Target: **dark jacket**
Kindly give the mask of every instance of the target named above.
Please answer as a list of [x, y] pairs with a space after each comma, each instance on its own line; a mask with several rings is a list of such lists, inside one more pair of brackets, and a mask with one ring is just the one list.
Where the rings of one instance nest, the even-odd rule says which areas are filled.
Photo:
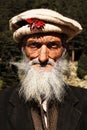
[[[24, 98], [19, 98], [18, 93], [18, 88], [12, 88], [12, 87], [0, 91], [0, 130], [38, 130], [42, 130], [41, 126], [42, 128], [43, 126], [43, 130], [45, 130], [44, 124], [41, 125], [42, 119], [40, 115], [41, 115], [39, 107], [39, 105], [33, 101], [29, 103], [25, 103], [23, 99]], [[59, 104], [57, 101], [51, 101], [51, 103], [49, 103], [48, 112], [48, 118], [49, 130], [87, 130], [87, 90], [85, 89], [73, 87], [68, 87], [70, 88], [66, 89], [67, 92], [62, 103]]]

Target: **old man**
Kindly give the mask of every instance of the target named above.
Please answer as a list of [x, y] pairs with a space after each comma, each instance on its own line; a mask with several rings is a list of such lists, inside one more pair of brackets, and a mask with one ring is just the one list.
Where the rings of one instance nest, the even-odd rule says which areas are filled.
[[67, 50], [67, 44], [71, 39], [82, 31], [81, 25], [76, 21], [72, 19], [68, 18], [64, 16], [59, 13], [49, 9], [33, 9], [24, 12], [15, 16], [9, 21], [10, 25], [10, 30], [12, 31], [14, 40], [18, 45], [23, 55], [23, 59], [18, 63], [11, 63], [18, 67], [18, 71], [20, 78], [20, 85], [14, 87], [10, 87], [1, 91], [0, 92], [0, 130], [87, 130], [87, 90], [78, 87], [70, 86], [64, 82], [63, 78], [64, 74], [67, 74], [68, 66], [66, 59], [65, 61], [65, 57]]

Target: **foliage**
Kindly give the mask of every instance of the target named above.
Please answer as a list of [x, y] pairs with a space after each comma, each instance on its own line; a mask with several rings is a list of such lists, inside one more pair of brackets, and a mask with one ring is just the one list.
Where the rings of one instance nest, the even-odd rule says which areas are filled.
[[3, 82], [4, 81], [0, 80], [0, 90], [2, 88]]
[[82, 78], [80, 79], [84, 78], [85, 75], [87, 75], [87, 55], [84, 53], [83, 53], [80, 58], [78, 64], [77, 74], [79, 78]]

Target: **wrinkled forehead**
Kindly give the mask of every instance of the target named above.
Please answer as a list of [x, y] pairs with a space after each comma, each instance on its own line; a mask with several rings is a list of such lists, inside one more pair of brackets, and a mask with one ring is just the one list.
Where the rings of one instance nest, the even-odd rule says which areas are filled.
[[37, 41], [35, 40], [39, 41], [43, 40], [42, 41], [44, 40], [45, 43], [45, 39], [47, 41], [48, 39], [48, 41], [52, 40], [57, 41], [55, 40], [60, 40], [62, 43], [62, 41], [66, 41], [67, 37], [65, 34], [53, 33], [42, 33], [44, 34], [39, 33], [39, 34], [28, 35], [24, 37], [23, 37], [22, 41], [27, 42], [25, 41], [30, 40]]

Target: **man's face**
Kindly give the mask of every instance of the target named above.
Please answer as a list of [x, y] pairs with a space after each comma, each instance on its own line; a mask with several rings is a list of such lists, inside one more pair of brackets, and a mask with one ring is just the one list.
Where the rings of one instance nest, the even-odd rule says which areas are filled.
[[44, 69], [46, 71], [50, 71], [52, 69], [52, 65], [51, 64], [47, 64], [48, 61], [51, 61], [56, 62], [58, 58], [60, 58], [63, 52], [63, 48], [62, 43], [60, 36], [56, 35], [57, 36], [53, 35], [39, 35], [39, 37], [37, 33], [36, 35], [27, 38], [26, 41], [25, 48], [24, 46], [26, 56], [28, 57], [29, 61], [32, 61], [34, 59], [38, 59], [40, 63], [37, 63], [33, 64], [33, 67], [36, 69]]

